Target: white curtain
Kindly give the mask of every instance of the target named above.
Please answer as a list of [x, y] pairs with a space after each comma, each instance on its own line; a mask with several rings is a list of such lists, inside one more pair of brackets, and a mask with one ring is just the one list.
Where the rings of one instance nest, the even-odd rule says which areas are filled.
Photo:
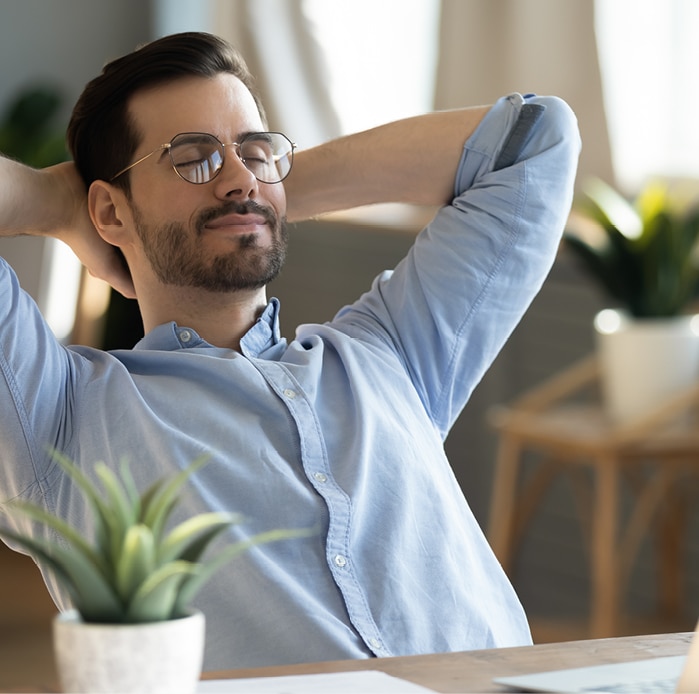
[[214, 32], [230, 41], [240, 50], [256, 80], [268, 117], [271, 129], [286, 132], [301, 147], [306, 148], [340, 135], [340, 124], [329, 96], [327, 86], [329, 78], [321, 50], [315, 38], [312, 23], [305, 14], [303, 0], [214, 0]]
[[699, 66], [699, 42], [696, 35], [699, 28], [699, 3], [695, 0], [595, 0], [595, 10], [605, 98], [608, 110], [613, 159], [620, 186], [632, 195], [649, 177], [658, 176], [699, 178], [699, 129], [696, 122], [699, 109], [699, 90], [697, 86], [697, 70]]
[[612, 181], [613, 175], [594, 30], [594, 3], [588, 0], [448, 0], [442, 0], [440, 55], [435, 96], [435, 107], [441, 109], [476, 103], [490, 103], [501, 95], [513, 91], [558, 95], [569, 103], [578, 116], [583, 142], [578, 181], [592, 174]]
[[[595, 3], [588, 0], [442, 0], [434, 107], [439, 109], [491, 102], [503, 94], [514, 91], [556, 94], [567, 100], [578, 115], [584, 144], [581, 157], [579, 181], [592, 174], [614, 181], [595, 34]], [[340, 134], [341, 126], [328, 88], [330, 77], [320, 44], [314, 37], [315, 27], [304, 9], [304, 0], [209, 0], [209, 29], [232, 41], [243, 52], [256, 79], [270, 118], [270, 127], [288, 132], [303, 148]], [[401, 39], [399, 15], [391, 35]], [[364, 37], [359, 35], [356, 42], [357, 52], [361, 51]], [[399, 55], [394, 69], [402, 69]], [[341, 3], [349, 0], [326, 0], [330, 3]]]

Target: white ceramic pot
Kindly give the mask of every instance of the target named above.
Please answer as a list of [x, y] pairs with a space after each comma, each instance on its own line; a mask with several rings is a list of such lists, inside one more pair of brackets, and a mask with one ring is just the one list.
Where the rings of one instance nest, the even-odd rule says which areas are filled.
[[62, 688], [64, 692], [119, 693], [125, 694], [192, 693], [196, 691], [202, 668], [205, 633], [204, 615], [199, 611], [181, 619], [143, 624], [100, 624], [84, 623], [75, 610], [57, 615], [53, 623], [53, 635], [57, 669]]
[[618, 423], [627, 422], [657, 407], [662, 401], [692, 384], [699, 375], [699, 316], [693, 315], [654, 319], [634, 319], [622, 311], [607, 309], [595, 316], [595, 327], [600, 364], [604, 400], [609, 418]]

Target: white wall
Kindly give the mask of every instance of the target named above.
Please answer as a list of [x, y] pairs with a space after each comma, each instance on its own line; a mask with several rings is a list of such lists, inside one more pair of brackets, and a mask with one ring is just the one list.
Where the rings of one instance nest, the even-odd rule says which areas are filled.
[[[21, 87], [35, 83], [52, 83], [65, 95], [60, 119], [66, 124], [72, 106], [86, 82], [98, 73], [105, 62], [130, 50], [151, 36], [151, 5], [147, 0], [0, 0], [0, 111], [4, 111]], [[44, 241], [33, 238], [0, 239], [0, 253], [15, 268], [25, 289], [38, 299], [42, 292]]]

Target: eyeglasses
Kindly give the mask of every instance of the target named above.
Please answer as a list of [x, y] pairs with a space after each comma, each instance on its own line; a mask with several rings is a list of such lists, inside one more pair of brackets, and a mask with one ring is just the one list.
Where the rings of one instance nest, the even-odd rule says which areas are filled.
[[212, 181], [221, 171], [224, 161], [226, 147], [233, 147], [237, 156], [258, 181], [268, 184], [279, 183], [287, 177], [291, 169], [296, 145], [280, 132], [255, 132], [245, 135], [240, 142], [223, 143], [212, 134], [194, 132], [177, 134], [169, 143], [164, 144], [121, 170], [111, 178], [110, 182], [158, 152], [167, 150], [174, 170], [181, 179], [193, 184], [202, 184]]

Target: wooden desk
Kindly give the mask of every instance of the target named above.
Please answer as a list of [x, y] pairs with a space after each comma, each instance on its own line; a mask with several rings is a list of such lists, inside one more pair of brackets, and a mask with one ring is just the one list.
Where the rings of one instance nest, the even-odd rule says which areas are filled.
[[656, 657], [683, 655], [687, 653], [692, 636], [692, 632], [578, 641], [513, 648], [418, 656], [341, 661], [206, 673], [204, 678], [215, 679], [282, 676], [374, 669], [419, 684], [439, 692], [497, 692], [510, 691], [493, 684], [492, 679], [496, 677]]

